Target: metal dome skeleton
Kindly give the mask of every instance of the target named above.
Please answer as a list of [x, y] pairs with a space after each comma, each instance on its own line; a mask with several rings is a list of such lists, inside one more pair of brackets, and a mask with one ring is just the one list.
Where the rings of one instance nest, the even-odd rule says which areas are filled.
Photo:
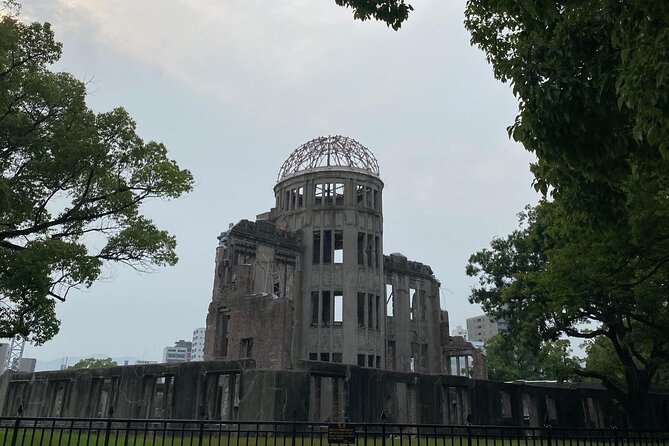
[[371, 151], [353, 139], [338, 135], [316, 138], [303, 144], [294, 151], [283, 164], [279, 171], [277, 183], [302, 171], [313, 169], [333, 167], [345, 167], [363, 171], [379, 177], [379, 164]]

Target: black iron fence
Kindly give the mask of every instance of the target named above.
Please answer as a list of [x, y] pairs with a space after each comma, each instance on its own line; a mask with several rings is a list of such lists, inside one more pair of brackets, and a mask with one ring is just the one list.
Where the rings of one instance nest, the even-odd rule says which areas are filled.
[[0, 421], [0, 446], [7, 446], [198, 446], [325, 446], [331, 444], [354, 444], [358, 446], [601, 446], [669, 445], [669, 431], [648, 431], [617, 429], [543, 428], [488, 426], [468, 426], [350, 423], [270, 422], [134, 419], [109, 419], [2, 417]]

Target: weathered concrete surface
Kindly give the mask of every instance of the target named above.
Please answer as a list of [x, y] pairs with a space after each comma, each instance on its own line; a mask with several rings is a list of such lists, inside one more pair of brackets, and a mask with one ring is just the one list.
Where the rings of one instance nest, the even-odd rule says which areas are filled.
[[[444, 375], [387, 371], [340, 364], [306, 361], [299, 361], [293, 370], [256, 369], [253, 360], [239, 361], [211, 361], [175, 364], [156, 364], [32, 373], [6, 373], [0, 377], [0, 414], [7, 416], [15, 415], [20, 404], [24, 404], [24, 416], [104, 417], [113, 406], [114, 417], [246, 420], [275, 420], [380, 422], [464, 424], [469, 413], [474, 424], [542, 426], [546, 420], [554, 427], [593, 427], [624, 426], [624, 421], [609, 393], [597, 386], [541, 383], [504, 383]], [[650, 427], [665, 428], [669, 422], [669, 391], [654, 391], [649, 400], [647, 415]]]

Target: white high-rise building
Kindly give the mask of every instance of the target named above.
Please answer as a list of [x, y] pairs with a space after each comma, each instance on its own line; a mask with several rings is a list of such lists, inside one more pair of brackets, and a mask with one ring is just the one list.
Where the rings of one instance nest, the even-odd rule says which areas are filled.
[[172, 347], [165, 347], [163, 355], [163, 362], [168, 363], [189, 362], [191, 359], [191, 351], [192, 343], [184, 340], [175, 341], [175, 345]]
[[204, 360], [204, 350], [205, 328], [201, 327], [194, 330], [193, 333], [191, 353], [191, 361], [200, 361]]
[[485, 314], [467, 319], [467, 324], [468, 340], [471, 342], [475, 341], [486, 342], [491, 338], [499, 333], [506, 331], [507, 327], [506, 321], [502, 320], [496, 320]]

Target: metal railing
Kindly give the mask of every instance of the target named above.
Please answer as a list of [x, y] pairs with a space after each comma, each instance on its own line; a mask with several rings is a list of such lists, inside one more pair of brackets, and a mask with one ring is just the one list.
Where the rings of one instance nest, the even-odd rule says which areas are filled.
[[544, 428], [490, 426], [464, 426], [370, 423], [257, 422], [195, 420], [62, 418], [0, 417], [0, 446], [177, 446], [325, 446], [331, 444], [355, 444], [359, 446], [624, 446], [669, 445], [669, 431], [649, 431], [618, 429]]

